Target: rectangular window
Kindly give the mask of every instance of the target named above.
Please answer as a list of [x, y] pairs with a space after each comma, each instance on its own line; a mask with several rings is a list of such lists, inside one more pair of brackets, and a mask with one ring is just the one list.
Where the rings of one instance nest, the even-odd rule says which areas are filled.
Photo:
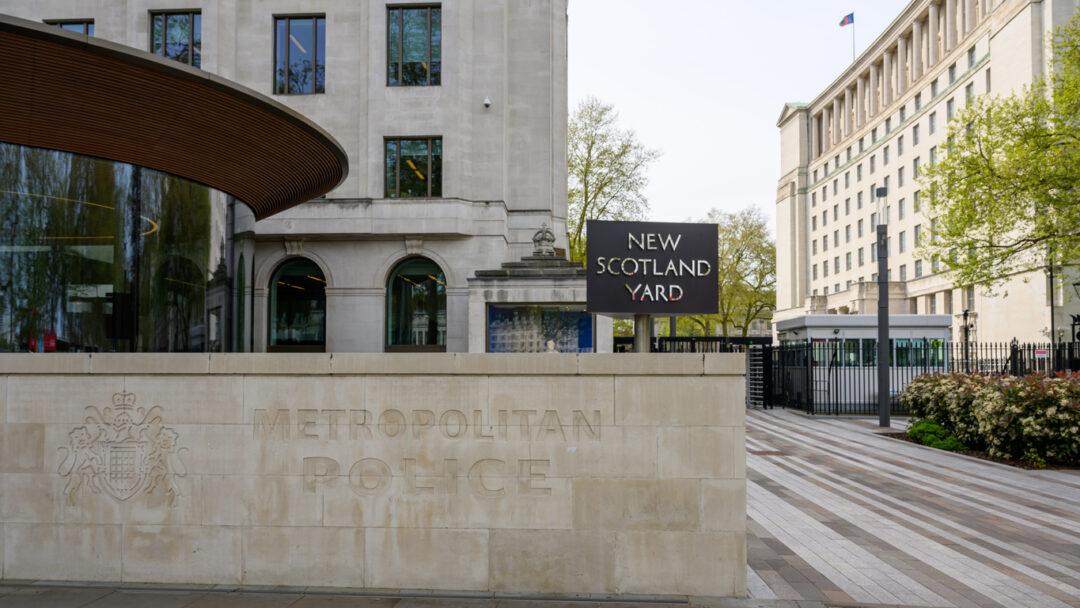
[[45, 24], [59, 27], [65, 30], [85, 35], [94, 36], [94, 19], [79, 19], [77, 20], [44, 20]]
[[864, 248], [860, 247], [857, 252], [858, 258], [858, 266], [860, 267], [864, 265]]
[[860, 138], [859, 143], [859, 153], [862, 153], [864, 150], [864, 138]]
[[811, 197], [812, 203], [812, 207], [816, 207], [816, 192], [813, 192]]
[[846, 161], [850, 161], [852, 156], [852, 150], [851, 146], [848, 146], [846, 150]]
[[816, 230], [817, 228], [817, 218], [815, 214], [813, 217], [812, 215], [812, 230]]
[[845, 226], [845, 242], [850, 242], [851, 240], [851, 225], [849, 224]]
[[905, 121], [906, 117], [906, 106], [902, 106], [899, 110], [899, 120], [901, 123]]
[[904, 136], [900, 135], [897, 139], [897, 157], [902, 156], [904, 152]]
[[275, 57], [274, 94], [309, 94], [325, 92], [325, 16], [284, 16], [275, 18]]
[[920, 203], [920, 191], [915, 191], [913, 195], [913, 211], [916, 213], [920, 211], [921, 204]]
[[886, 145], [883, 149], [883, 166], [887, 166], [889, 164], [890, 156], [890, 147]]
[[833, 184], [833, 195], [836, 195], [838, 192], [838, 184], [839, 180], [838, 179], [834, 179]]
[[851, 199], [846, 197], [844, 205], [845, 209], [845, 216], [850, 215], [851, 211], [850, 205]]
[[966, 104], [970, 104], [973, 99], [974, 95], [974, 83], [969, 83], [965, 88], [965, 100]]
[[906, 264], [902, 265], [901, 264], [899, 271], [900, 277], [899, 277], [901, 281], [906, 281], [907, 279], [907, 269]]
[[891, 117], [886, 119], [885, 124], [885, 130], [886, 134], [890, 132], [891, 132], [892, 128], [891, 127]]
[[182, 12], [154, 12], [150, 14], [151, 22], [150, 51], [154, 54], [190, 65], [197, 68], [201, 66], [201, 13], [196, 11], [184, 11]]
[[817, 280], [818, 278], [818, 267], [815, 263], [812, 267], [812, 276], [813, 280]]
[[839, 154], [834, 157], [834, 166], [835, 164], [834, 170], [838, 170], [840, 163], [840, 156]]
[[[826, 286], [823, 291], [823, 295], [827, 296], [828, 294], [829, 296], [829, 288], [830, 287]], [[824, 276], [827, 276], [827, 271], [828, 267], [826, 264], [824, 267], [825, 271], [826, 269], [826, 275]]]
[[849, 188], [850, 186], [850, 171], [846, 171], [844, 176], [845, 188]]
[[966, 297], [966, 309], [969, 311], [975, 311], [975, 293], [973, 287], [965, 287]]
[[932, 112], [929, 116], [929, 122], [928, 131], [931, 135], [935, 133], [936, 129], [936, 112]]
[[822, 196], [821, 198], [823, 202], [827, 201], [828, 188], [826, 186], [821, 189]]
[[813, 182], [816, 183], [818, 179], [818, 170], [815, 169], [813, 173]]
[[877, 139], [877, 128], [873, 128], [871, 134], [871, 141], [876, 143]]
[[863, 172], [863, 165], [860, 163], [857, 167], [856, 176], [856, 180], [857, 182], [862, 180]]
[[878, 225], [877, 218], [877, 214], [876, 212], [871, 214], [871, 219], [870, 223], [872, 227], [876, 226]]
[[904, 188], [904, 167], [900, 167], [897, 171], [898, 182], [897, 185], [898, 188]]
[[906, 204], [904, 199], [900, 199], [898, 203], [898, 212], [899, 214], [898, 219], [903, 220], [905, 216], [905, 210]]
[[947, 120], [952, 120], [955, 113], [955, 98], [950, 98], [947, 102], [946, 108], [947, 110]]
[[912, 128], [912, 137], [913, 145], [919, 145], [919, 134], [920, 136], [919, 129], [920, 131], [919, 125], [915, 124]]
[[863, 219], [859, 219], [857, 223], [857, 237], [862, 237], [864, 234], [864, 221]]
[[817, 244], [817, 241], [816, 239], [812, 241], [812, 254], [816, 256], [818, 248]]
[[904, 253], [906, 250], [906, 231], [901, 231], [899, 235], [899, 240], [898, 244], [899, 246], [899, 253]]
[[990, 68], [987, 68], [985, 75], [985, 92], [988, 93], [991, 91], [991, 77]]
[[957, 72], [957, 67], [955, 63], [950, 65], [948, 69], [949, 82], [951, 83], [956, 80]]
[[[840, 260], [839, 256], [835, 257], [834, 258], [834, 274], [838, 274], [840, 271]], [[839, 290], [837, 284], [837, 291]]]
[[436, 86], [440, 84], [441, 76], [441, 9], [439, 5], [427, 6], [388, 6], [388, 19], [387, 86]]
[[943, 306], [945, 314], [953, 314], [953, 293], [951, 289], [950, 289], [943, 292], [944, 298]]
[[839, 230], [837, 229], [838, 230], [834, 230], [833, 239], [833, 244], [834, 248], [839, 246]]
[[916, 110], [917, 111], [922, 108], [921, 107], [922, 103], [921, 98], [921, 93], [917, 93], [914, 98], [915, 111]]
[[826, 211], [822, 213], [822, 227], [826, 226], [827, 225], [828, 213], [827, 211]]
[[876, 156], [872, 155], [869, 160], [869, 171], [872, 175], [875, 171], [876, 165]]
[[913, 177], [918, 178], [920, 174], [920, 159], [921, 158], [917, 157], [913, 159], [912, 167], [913, 169]]
[[975, 47], [970, 47], [967, 52], [967, 64], [969, 69], [973, 67], [975, 63], [976, 57], [976, 51]]
[[862, 192], [858, 192], [856, 197], [857, 203], [857, 209], [861, 209], [863, 205], [863, 194]]
[[931, 84], [931, 97], [935, 99], [938, 95], [938, 81], [936, 78]]
[[851, 252], [845, 253], [845, 269], [849, 271], [852, 270], [852, 256]]
[[[829, 264], [827, 260], [826, 258], [826, 260], [822, 265], [822, 269], [823, 277], [828, 277], [829, 275]], [[827, 286], [825, 289], [827, 295], [827, 288], [828, 290]]]
[[917, 247], [921, 246], [922, 234], [922, 229], [921, 224], [917, 224], [914, 228], [914, 245]]
[[826, 233], [822, 238], [822, 250], [823, 252], [828, 251], [828, 242], [829, 244], [828, 236]]
[[442, 195], [441, 187], [442, 169], [441, 162], [442, 138], [397, 138], [385, 140], [385, 198], [405, 198], [438, 197]]
[[936, 161], [936, 145], [935, 147], [931, 147], [929, 151], [929, 161], [932, 166]]
[[871, 184], [870, 191], [869, 189], [870, 195], [870, 202], [872, 203], [876, 201], [876, 188], [877, 190], [876, 183], [875, 184]]
[[833, 220], [836, 221], [838, 220], [838, 214], [839, 206], [840, 205], [836, 204], [833, 207]]

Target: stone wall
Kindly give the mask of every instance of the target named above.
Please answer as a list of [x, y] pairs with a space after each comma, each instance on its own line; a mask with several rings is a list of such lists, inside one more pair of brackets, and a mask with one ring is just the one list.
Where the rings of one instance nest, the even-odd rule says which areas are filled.
[[740, 596], [745, 594], [744, 363], [741, 355], [518, 355], [226, 354], [38, 355], [0, 355], [0, 564], [3, 579], [313, 586], [490, 594]]

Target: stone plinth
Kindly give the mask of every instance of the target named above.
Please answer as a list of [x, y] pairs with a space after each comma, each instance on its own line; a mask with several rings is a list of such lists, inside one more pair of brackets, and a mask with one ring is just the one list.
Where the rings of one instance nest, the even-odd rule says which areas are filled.
[[743, 370], [741, 355], [409, 355], [0, 355], [0, 565], [5, 579], [357, 587], [377, 592], [440, 591], [482, 595], [629, 596], [741, 596], [745, 594], [745, 484]]

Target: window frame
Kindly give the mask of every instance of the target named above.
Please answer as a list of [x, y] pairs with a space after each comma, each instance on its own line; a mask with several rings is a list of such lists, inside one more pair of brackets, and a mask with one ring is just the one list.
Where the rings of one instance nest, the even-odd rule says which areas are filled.
[[[383, 161], [384, 198], [395, 200], [425, 200], [440, 199], [444, 197], [442, 182], [443, 173], [442, 166], [443, 136], [429, 135], [431, 136], [405, 136], [395, 137], [387, 136], [383, 138]], [[400, 179], [401, 175], [400, 166], [400, 141], [428, 141], [428, 173], [429, 178], [425, 180], [428, 186], [428, 194], [424, 196], [413, 197], [395, 196], [390, 196], [386, 179], [386, 148], [389, 141], [398, 142], [397, 159], [399, 159], [395, 167], [395, 192], [400, 192]], [[440, 168], [440, 182], [439, 187], [440, 193], [436, 195], [431, 194], [433, 181], [430, 179], [432, 162], [432, 142], [436, 140], [440, 141], [440, 154], [439, 158]]]
[[[189, 16], [188, 37], [188, 61], [186, 65], [202, 70], [201, 57], [201, 26], [200, 24], [199, 66], [194, 65], [195, 51], [194, 46], [195, 38], [194, 33], [195, 15], [201, 16], [201, 9], [171, 9], [169, 10], [148, 10], [150, 19], [148, 40], [150, 53], [160, 57], [176, 61], [176, 60], [164, 56], [166, 34], [168, 17], [172, 15], [185, 15]], [[161, 53], [155, 53], [153, 49], [154, 43], [153, 29], [155, 17], [163, 16], [162, 30]]]
[[[73, 33], [83, 35], [94, 36], [94, 33], [88, 31], [88, 27], [93, 27], [96, 21], [92, 18], [73, 18], [71, 19], [45, 19], [41, 22], [46, 25], [55, 26]], [[75, 32], [62, 27], [66, 25], [72, 25], [74, 24], [80, 24], [84, 27], [82, 32]]]
[[[386, 86], [391, 87], [417, 87], [442, 86], [442, 54], [441, 50], [442, 32], [442, 16], [441, 11], [443, 7], [441, 3], [428, 3], [406, 4], [397, 3], [386, 6]], [[391, 52], [391, 36], [390, 32], [391, 22], [390, 15], [392, 10], [420, 10], [427, 9], [427, 82], [423, 84], [406, 84], [402, 83], [404, 61], [403, 60], [404, 48], [403, 39], [399, 41], [399, 47], [397, 77], [397, 84], [391, 82], [390, 74]], [[432, 83], [431, 68], [432, 31], [431, 26], [431, 9], [440, 9], [440, 15], [440, 69], [437, 83]], [[398, 19], [399, 33], [403, 31], [404, 12], [401, 12]]]
[[324, 23], [324, 36], [323, 45], [326, 45], [326, 13], [286, 13], [273, 15], [273, 26], [272, 33], [274, 41], [272, 51], [272, 87], [274, 95], [308, 95], [325, 94], [325, 57], [322, 58], [324, 70], [322, 91], [316, 89], [315, 84], [316, 80], [313, 80], [311, 93], [296, 93], [288, 91], [288, 78], [290, 47], [286, 46], [285, 63], [286, 90], [281, 92], [277, 91], [277, 28], [279, 20], [284, 20], [286, 24], [286, 32], [288, 36], [290, 29], [289, 22], [294, 19], [312, 19], [313, 63], [317, 66], [319, 57], [317, 53], [319, 48], [318, 31], [318, 19], [322, 19]]

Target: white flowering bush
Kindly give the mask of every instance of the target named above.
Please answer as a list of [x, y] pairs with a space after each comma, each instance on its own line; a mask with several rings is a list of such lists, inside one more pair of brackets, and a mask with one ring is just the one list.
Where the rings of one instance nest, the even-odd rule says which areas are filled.
[[902, 402], [909, 408], [914, 418], [930, 418], [951, 432], [963, 443], [975, 449], [985, 449], [989, 455], [1000, 458], [1038, 462], [1043, 460], [1064, 463], [1080, 463], [1080, 374], [1054, 376], [1034, 375], [1023, 377], [993, 377], [952, 373], [921, 376], [911, 382], [901, 396]]

